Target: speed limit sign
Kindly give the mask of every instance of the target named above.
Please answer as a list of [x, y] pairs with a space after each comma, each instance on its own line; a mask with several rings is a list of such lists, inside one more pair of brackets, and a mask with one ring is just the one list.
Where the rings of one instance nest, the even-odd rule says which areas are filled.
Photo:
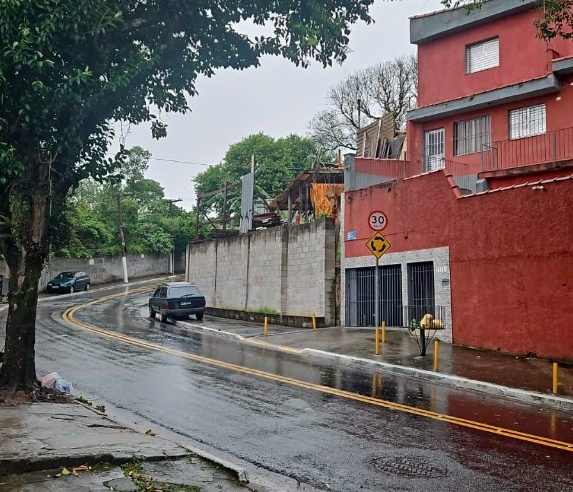
[[373, 211], [369, 217], [369, 225], [372, 230], [378, 231], [382, 231], [386, 227], [387, 223], [387, 218], [382, 211]]

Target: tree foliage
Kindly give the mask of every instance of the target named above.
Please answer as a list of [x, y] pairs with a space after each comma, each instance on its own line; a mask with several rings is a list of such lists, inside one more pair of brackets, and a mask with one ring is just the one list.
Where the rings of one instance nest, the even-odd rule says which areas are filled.
[[[34, 357], [36, 289], [41, 270], [56, 232], [54, 225], [63, 222], [67, 192], [88, 176], [99, 181], [115, 169], [123, 154], [114, 159], [107, 156], [108, 145], [114, 134], [113, 121], [125, 121], [133, 124], [149, 121], [155, 138], [165, 137], [167, 129], [160, 116], [167, 112], [186, 112], [189, 106], [186, 97], [195, 95], [195, 81], [199, 75], [211, 76], [219, 68], [239, 69], [257, 65], [260, 57], [266, 54], [283, 56], [297, 64], [306, 65], [311, 59], [327, 65], [345, 58], [351, 24], [359, 20], [370, 22], [368, 9], [373, 0], [296, 0], [292, 1], [216, 0], [209, 1], [171, 0], [3, 0], [0, 4], [0, 181], [0, 249], [6, 257], [11, 272], [5, 360], [0, 373], [0, 387], [29, 390], [35, 383]], [[271, 34], [249, 37], [240, 32], [241, 21], [250, 21], [258, 25], [271, 26]]]
[[361, 127], [386, 114], [391, 114], [397, 129], [403, 128], [405, 121], [406, 112], [414, 106], [417, 94], [417, 65], [415, 56], [404, 56], [364, 69], [351, 74], [330, 89], [327, 96], [327, 106], [314, 117], [309, 126], [310, 135], [320, 148], [332, 150], [340, 148], [356, 149], [356, 131]]
[[[313, 140], [295, 135], [277, 139], [260, 133], [249, 136], [230, 146], [222, 162], [195, 176], [196, 192], [201, 193], [206, 193], [222, 189], [226, 183], [232, 186], [228, 193], [228, 210], [236, 213], [240, 208], [240, 196], [241, 192], [239, 182], [241, 176], [251, 171], [251, 156], [255, 155], [256, 165], [256, 185], [266, 197], [272, 198], [282, 191], [293, 178], [302, 171], [310, 168], [321, 159], [329, 159], [333, 157], [329, 154], [320, 154]], [[218, 214], [222, 212], [222, 196], [219, 195], [210, 200], [205, 208]]]
[[66, 204], [64, 232], [51, 247], [56, 255], [79, 258], [122, 254], [118, 234], [120, 222], [123, 224], [128, 254], [153, 253], [166, 254], [171, 252], [175, 246], [180, 252], [192, 238], [194, 234], [195, 215], [184, 210], [165, 199], [163, 189], [158, 182], [144, 177], [150, 154], [138, 146], [128, 151], [126, 160], [120, 167], [116, 178], [102, 184], [90, 179], [83, 181], [75, 191], [71, 193]]

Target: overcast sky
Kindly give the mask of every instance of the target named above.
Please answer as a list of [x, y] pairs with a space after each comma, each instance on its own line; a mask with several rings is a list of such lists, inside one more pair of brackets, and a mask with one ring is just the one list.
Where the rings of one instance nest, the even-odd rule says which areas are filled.
[[[219, 163], [230, 145], [253, 133], [263, 132], [276, 138], [293, 133], [306, 134], [309, 121], [324, 106], [327, 89], [346, 75], [360, 69], [416, 50], [409, 42], [409, 16], [440, 9], [440, 0], [415, 0], [389, 1], [377, 0], [370, 11], [376, 23], [369, 25], [360, 23], [353, 26], [350, 45], [352, 51], [343, 65], [324, 69], [316, 63], [307, 69], [298, 68], [283, 59], [272, 57], [262, 59], [260, 67], [241, 71], [221, 70], [210, 79], [204, 78], [198, 82], [199, 95], [191, 100], [192, 112], [182, 116], [170, 116], [165, 121], [169, 125], [167, 137], [159, 141], [152, 140], [147, 124], [132, 128], [125, 143], [129, 147], [138, 145], [150, 151], [155, 159], [168, 159], [207, 164]], [[205, 166], [152, 160], [147, 176], [162, 183], [167, 198], [181, 198], [183, 207], [190, 210], [195, 200], [192, 180]]]

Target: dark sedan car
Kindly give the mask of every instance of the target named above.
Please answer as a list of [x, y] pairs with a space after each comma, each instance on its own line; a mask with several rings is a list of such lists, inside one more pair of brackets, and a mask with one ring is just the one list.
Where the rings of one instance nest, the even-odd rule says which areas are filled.
[[62, 272], [55, 277], [55, 278], [48, 282], [46, 289], [47, 293], [56, 292], [68, 292], [72, 293], [80, 290], [88, 291], [90, 288], [91, 281], [89, 276], [84, 272]]
[[151, 318], [155, 318], [158, 313], [162, 322], [166, 321], [168, 317], [187, 317], [194, 314], [198, 320], [202, 320], [205, 308], [205, 298], [201, 293], [195, 284], [186, 282], [174, 282], [172, 283], [166, 283], [157, 288], [154, 294], [149, 300], [149, 314]]

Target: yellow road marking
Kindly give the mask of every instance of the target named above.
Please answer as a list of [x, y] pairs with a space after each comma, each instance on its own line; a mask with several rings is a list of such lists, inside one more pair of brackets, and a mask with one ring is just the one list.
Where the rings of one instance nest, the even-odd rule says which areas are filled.
[[299, 380], [206, 357], [163, 346], [143, 340], [105, 330], [89, 324], [78, 321], [74, 316], [77, 311], [91, 305], [135, 293], [150, 291], [149, 287], [135, 289], [117, 294], [107, 296], [67, 309], [62, 316], [65, 321], [79, 329], [89, 332], [130, 345], [164, 353], [207, 365], [289, 385], [309, 390], [364, 403], [383, 408], [402, 412], [480, 431], [567, 451], [573, 452], [573, 444], [536, 435], [525, 433], [480, 422], [465, 419], [398, 403], [362, 395], [317, 384]]

